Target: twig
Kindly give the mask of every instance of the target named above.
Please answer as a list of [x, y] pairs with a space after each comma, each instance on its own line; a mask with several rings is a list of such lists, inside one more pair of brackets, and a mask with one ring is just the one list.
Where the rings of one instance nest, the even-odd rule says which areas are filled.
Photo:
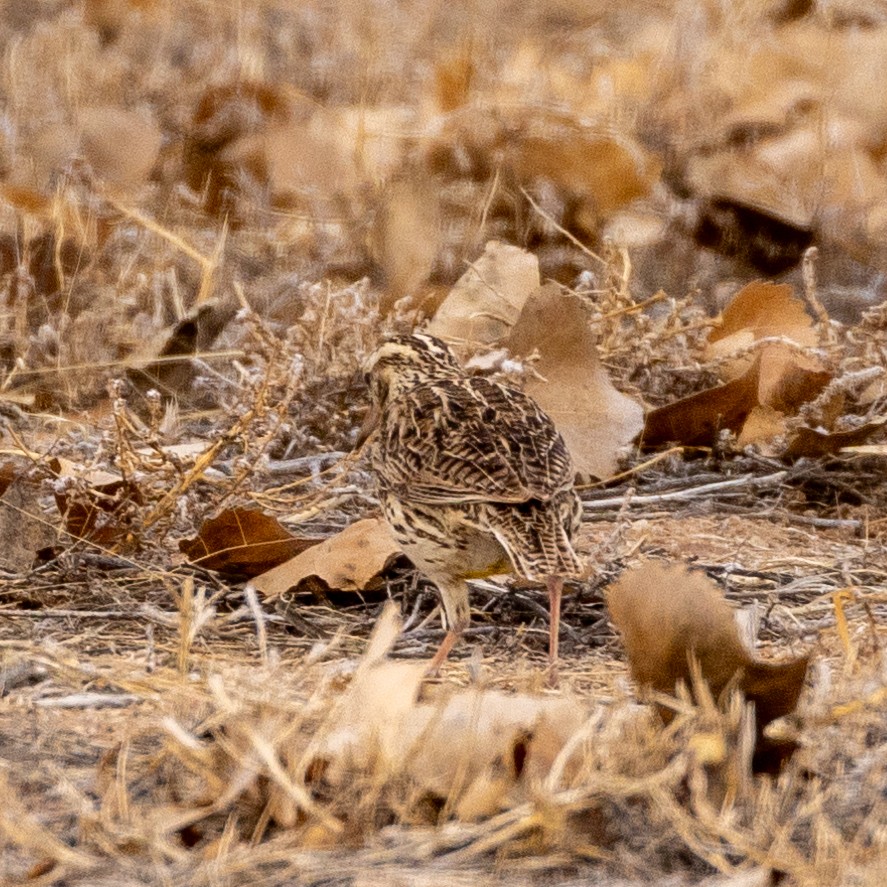
[[36, 699], [33, 704], [42, 708], [69, 709], [104, 708], [124, 708], [145, 701], [136, 695], [123, 693], [116, 694], [93, 692], [82, 692], [62, 697]]
[[830, 345], [835, 344], [835, 335], [827, 312], [819, 298], [817, 290], [817, 263], [819, 256], [819, 249], [815, 246], [811, 246], [805, 251], [802, 261], [802, 271], [804, 286], [804, 294], [809, 306], [816, 316], [819, 323], [821, 339]]
[[338, 451], [334, 451], [286, 460], [268, 460], [264, 467], [265, 473], [272, 476], [286, 475], [299, 473], [303, 473], [307, 468], [312, 475], [326, 463], [334, 463], [346, 457], [347, 453]]
[[245, 590], [245, 596], [246, 602], [255, 622], [258, 643], [263, 665], [268, 665], [268, 655], [267, 632], [265, 621], [265, 615], [259, 603], [255, 589], [250, 583], [247, 583]]
[[667, 458], [676, 454], [683, 453], [684, 446], [674, 446], [657, 454], [641, 463], [625, 471], [604, 480], [594, 482], [589, 484], [577, 485], [577, 490], [592, 489], [600, 487], [613, 485], [617, 481], [621, 480], [639, 473]]
[[[733, 490], [744, 487], [752, 489], [776, 486], [788, 476], [788, 471], [780, 471], [766, 476], [744, 475], [738, 478], [696, 486], [672, 492], [652, 495], [632, 495], [630, 506], [652, 505], [670, 501], [681, 501], [702, 497], [725, 490]], [[622, 507], [626, 496], [619, 496], [604, 499], [584, 501], [583, 507], [587, 512]]]
[[601, 264], [605, 268], [609, 267], [607, 261], [590, 249], [571, 233], [558, 223], [550, 214], [546, 213], [532, 197], [525, 188], [520, 188], [521, 192], [530, 204], [533, 209], [546, 221], [584, 253]]
[[786, 521], [786, 522], [826, 529], [850, 529], [856, 531], [861, 531], [865, 525], [864, 521], [857, 519], [847, 519], [827, 518], [798, 514], [783, 510], [779, 511], [770, 509], [763, 511], [756, 509], [723, 503], [720, 510], [750, 518], [769, 520], [775, 522]]

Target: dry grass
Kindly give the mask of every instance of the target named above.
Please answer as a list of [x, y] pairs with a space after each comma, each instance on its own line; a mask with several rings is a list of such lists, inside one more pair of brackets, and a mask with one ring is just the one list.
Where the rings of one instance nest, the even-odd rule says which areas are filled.
[[[743, 715], [734, 705], [727, 714], [678, 702], [679, 717], [665, 731], [632, 701], [619, 646], [607, 625], [590, 620], [576, 599], [569, 600], [561, 693], [578, 705], [582, 738], [557, 781], [528, 772], [501, 801], [501, 812], [472, 821], [448, 821], [446, 794], [436, 799], [398, 769], [406, 762], [379, 764], [371, 730], [344, 771], [329, 777], [317, 758], [349, 722], [349, 691], [377, 606], [330, 610], [302, 607], [303, 621], [324, 628], [324, 641], [293, 635], [272, 617], [263, 650], [247, 607], [232, 610], [231, 594], [173, 582], [169, 573], [152, 582], [105, 578], [90, 595], [87, 611], [72, 581], [7, 589], [4, 641], [5, 867], [18, 876], [35, 865], [47, 872], [37, 883], [217, 883], [219, 878], [254, 883], [382, 883], [420, 864], [432, 884], [471, 870], [480, 879], [565, 883], [590, 876], [633, 880], [654, 871], [672, 872], [675, 882], [760, 866], [786, 872], [796, 884], [879, 883], [885, 818], [883, 570], [847, 531], [767, 530], [742, 518], [683, 516], [619, 524], [595, 523], [586, 548], [599, 551], [619, 535], [619, 565], [649, 553], [694, 560], [726, 583], [729, 598], [757, 609], [763, 648], [782, 653], [814, 648], [817, 661], [796, 723], [803, 748], [779, 780], [742, 778]], [[544, 615], [521, 627], [506, 611], [495, 618], [497, 633], [475, 635], [485, 656], [471, 667], [478, 688], [536, 695], [543, 687]], [[430, 705], [443, 706], [466, 678], [465, 661], [448, 664], [442, 685], [424, 691]], [[409, 693], [407, 676], [376, 690], [380, 706]], [[415, 625], [394, 649], [406, 656], [427, 629]], [[727, 758], [703, 751], [726, 742]]]
[[[887, 874], [884, 460], [851, 456], [787, 465], [721, 441], [714, 451], [626, 456], [620, 476], [588, 487], [581, 545], [593, 575], [565, 601], [560, 695], [544, 692], [545, 603], [539, 590], [478, 583], [465, 648], [414, 700], [415, 668], [441, 638], [429, 589], [403, 570], [363, 600], [296, 598], [286, 615], [268, 612], [240, 586], [187, 565], [175, 544], [225, 505], [258, 505], [310, 534], [329, 533], [376, 508], [370, 479], [358, 461], [337, 456], [353, 449], [366, 401], [359, 365], [384, 330], [410, 327], [435, 304], [492, 237], [532, 249], [543, 271], [585, 301], [604, 362], [617, 386], [657, 406], [715, 383], [718, 363], [699, 360], [713, 307], [757, 272], [698, 247], [687, 192], [691, 162], [734, 146], [739, 170], [753, 147], [786, 124], [764, 101], [746, 121], [741, 92], [760, 83], [754, 65], [730, 81], [737, 56], [772, 45], [782, 4], [580, 3], [355, 3], [199, 0], [9, 2], [0, 13], [0, 404], [4, 441], [37, 489], [30, 504], [4, 499], [3, 540], [13, 539], [25, 519], [49, 532], [38, 566], [5, 571], [0, 595], [0, 878], [11, 885], [436, 884], [768, 884], [877, 886]], [[646, 556], [694, 562], [746, 611], [765, 656], [813, 650], [815, 662], [793, 730], [803, 746], [779, 779], [748, 777], [750, 723], [743, 707], [672, 701], [678, 715], [666, 729], [635, 701], [620, 643], [608, 622], [599, 591], [625, 567]], [[819, 208], [823, 248], [817, 271], [788, 273], [823, 329], [818, 355], [835, 377], [806, 417], [817, 423], [839, 394], [843, 419], [859, 425], [883, 413], [885, 389], [861, 397], [887, 362], [887, 326], [880, 293], [879, 207], [829, 195]], [[392, 703], [441, 717], [449, 703], [500, 690], [528, 706], [565, 698], [578, 724], [569, 750], [547, 768], [517, 765], [519, 741], [482, 767], [483, 789], [466, 802], [466, 774], [432, 790], [371, 715]], [[586, 175], [569, 142], [591, 132], [603, 163], [640, 158], [625, 179], [644, 193], [638, 202]], [[365, 662], [368, 637], [388, 596], [402, 602], [406, 625], [392, 652], [395, 671]], [[862, 16], [866, 40], [883, 31], [878, 9], [813, 11], [809, 30], [845, 27], [841, 16]], [[877, 130], [880, 110], [837, 91], [842, 117]], [[795, 36], [778, 68], [810, 74]], [[70, 145], [96, 112], [95, 144]], [[118, 129], [108, 107], [146, 117]], [[73, 520], [85, 510], [94, 522], [83, 540]], [[620, 229], [656, 227], [634, 241]], [[207, 95], [223, 109], [200, 117]], [[826, 325], [822, 306], [848, 323]], [[875, 135], [865, 148], [883, 165]]]

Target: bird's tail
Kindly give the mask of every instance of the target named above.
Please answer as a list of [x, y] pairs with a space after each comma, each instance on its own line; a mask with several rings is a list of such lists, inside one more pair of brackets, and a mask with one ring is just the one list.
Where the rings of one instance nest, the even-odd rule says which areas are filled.
[[493, 519], [485, 522], [488, 530], [494, 534], [507, 553], [517, 573], [531, 580], [544, 580], [553, 575], [565, 577], [578, 577], [584, 575], [584, 569], [572, 543], [573, 523], [565, 520], [559, 510], [545, 502], [544, 506], [518, 513], [512, 509], [497, 509]]

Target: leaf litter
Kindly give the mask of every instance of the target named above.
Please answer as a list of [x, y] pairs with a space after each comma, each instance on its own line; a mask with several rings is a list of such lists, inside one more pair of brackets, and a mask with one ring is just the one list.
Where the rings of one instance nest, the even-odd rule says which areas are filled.
[[[18, 454], [0, 503], [8, 554], [0, 595], [3, 867], [17, 883], [259, 883], [603, 883], [876, 884], [883, 880], [884, 365], [882, 24], [874, 8], [835, 4], [829, 14], [760, 2], [735, 11], [631, 3], [624, 9], [503, 4], [497, 53], [475, 38], [471, 10], [343, 7], [333, 20], [312, 2], [293, 10], [258, 0], [208, 16], [200, 3], [47, 3], [31, 16], [10, 3], [0, 17], [9, 62], [0, 150], [0, 362], [4, 450]], [[581, 550], [594, 569], [564, 600], [562, 690], [546, 693], [539, 678], [545, 628], [541, 591], [513, 579], [476, 583], [465, 661], [448, 663], [441, 684], [425, 679], [425, 661], [440, 639], [432, 592], [377, 534], [352, 545], [349, 534], [381, 526], [367, 468], [352, 451], [366, 404], [360, 364], [385, 331], [413, 329], [429, 317], [479, 370], [525, 387], [554, 414], [584, 475]], [[272, 599], [229, 576], [269, 567], [266, 549], [294, 536], [325, 540], [282, 566]], [[637, 669], [667, 647], [660, 676]], [[782, 663], [790, 680], [781, 690], [770, 679]], [[195, 555], [179, 550], [201, 528]], [[619, 611], [619, 589], [637, 604]]]

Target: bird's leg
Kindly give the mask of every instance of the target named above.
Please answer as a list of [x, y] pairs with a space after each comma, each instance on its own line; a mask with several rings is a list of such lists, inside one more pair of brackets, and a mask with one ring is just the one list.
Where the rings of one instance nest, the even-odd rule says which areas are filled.
[[448, 631], [445, 637], [429, 665], [428, 674], [432, 676], [436, 676], [450, 652], [470, 622], [470, 611], [468, 599], [468, 586], [464, 581], [456, 583], [438, 584], [447, 624]]
[[563, 578], [558, 576], [550, 576], [547, 581], [547, 586], [549, 595], [550, 613], [549, 665], [548, 682], [550, 686], [556, 686], [558, 682], [558, 656], [559, 634], [561, 601], [563, 584]]
[[446, 635], [431, 661], [428, 668], [428, 675], [434, 677], [438, 675], [440, 668], [452, 649], [459, 637], [461, 633], [453, 630], [449, 630]]

